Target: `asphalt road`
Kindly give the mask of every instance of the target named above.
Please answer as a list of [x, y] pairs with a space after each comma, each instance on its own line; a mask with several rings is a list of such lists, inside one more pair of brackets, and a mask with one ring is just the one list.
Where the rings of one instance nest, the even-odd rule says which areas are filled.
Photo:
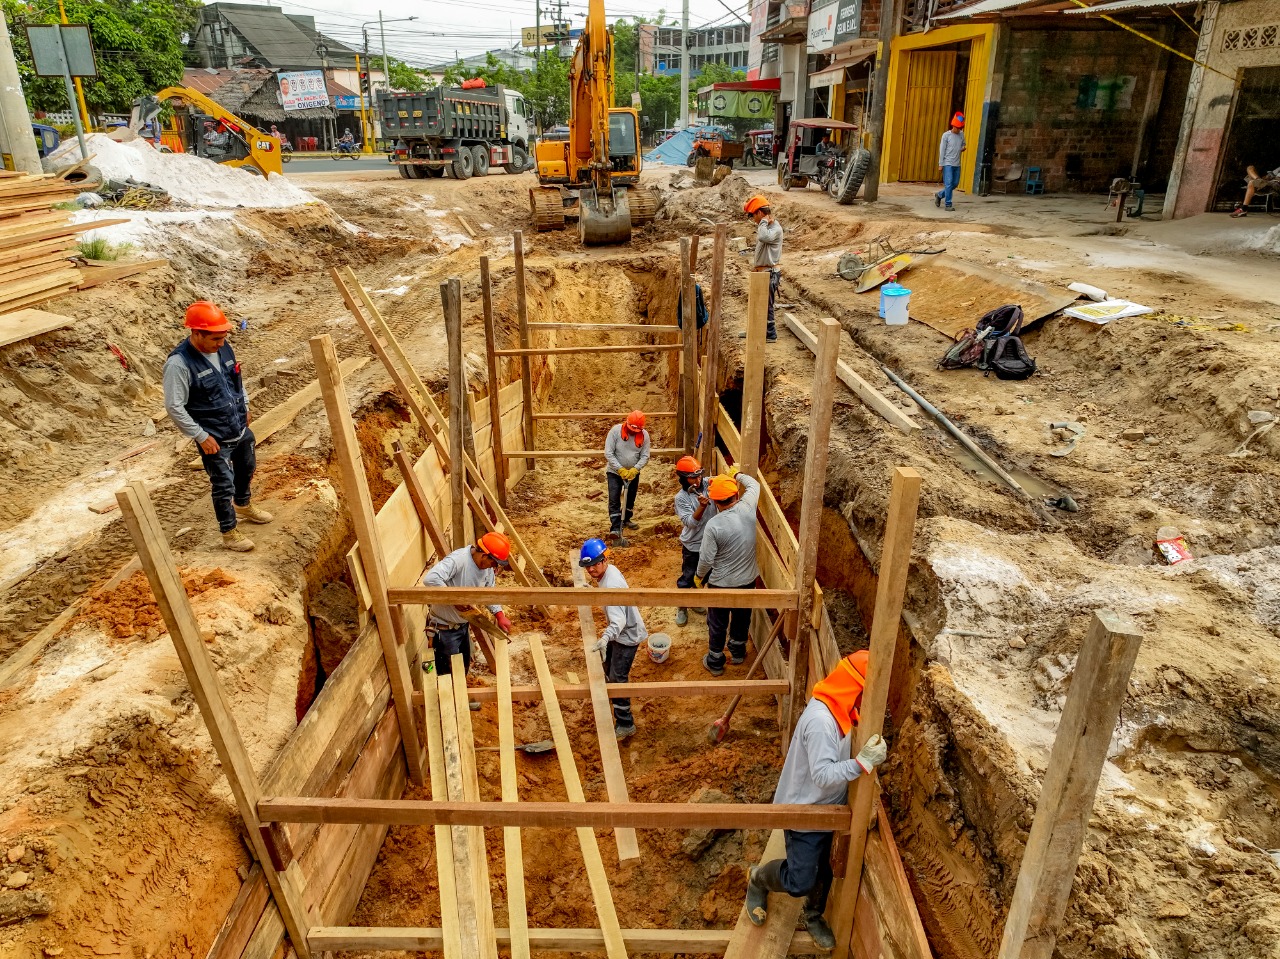
[[327, 156], [307, 157], [295, 153], [290, 161], [284, 167], [284, 174], [296, 173], [338, 172], [342, 170], [385, 170], [392, 168], [385, 155], [359, 156], [353, 160], [345, 157], [335, 160]]

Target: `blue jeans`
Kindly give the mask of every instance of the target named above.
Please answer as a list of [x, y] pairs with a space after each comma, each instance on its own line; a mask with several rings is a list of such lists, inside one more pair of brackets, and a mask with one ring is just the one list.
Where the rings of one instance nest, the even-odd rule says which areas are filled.
[[[629, 676], [639, 646], [630, 646], [610, 641], [606, 647], [604, 664], [607, 683], [627, 683]], [[634, 726], [630, 698], [614, 698], [610, 700], [616, 726]]]
[[961, 166], [944, 166], [942, 170], [943, 174], [943, 189], [937, 192], [935, 196], [943, 199], [947, 208], [951, 208], [953, 204], [952, 199], [953, 192], [960, 182]]
[[770, 269], [766, 338], [773, 341], [777, 336], [775, 320], [775, 303], [781, 280], [781, 270], [775, 267]]
[[445, 626], [435, 623], [429, 628], [433, 632], [432, 641], [435, 669], [436, 675], [450, 675], [452, 671], [452, 656], [459, 653], [463, 656], [464, 672], [469, 672], [472, 655], [470, 631], [470, 624], [465, 623], [455, 626]]
[[[726, 635], [729, 655], [739, 661], [746, 656], [752, 610], [745, 608], [719, 608], [714, 606], [714, 595], [707, 595], [708, 652], [707, 663], [716, 668], [723, 668], [726, 662]], [[708, 585], [709, 589], [723, 588], [754, 589], [756, 584], [753, 582], [732, 587], [719, 587]]]
[[238, 525], [233, 503], [242, 507], [249, 505], [251, 496], [250, 486], [256, 467], [256, 437], [247, 427], [241, 437], [235, 441], [219, 442], [219, 451], [213, 454], [200, 453], [203, 466], [211, 481], [214, 510], [221, 533], [227, 533]]

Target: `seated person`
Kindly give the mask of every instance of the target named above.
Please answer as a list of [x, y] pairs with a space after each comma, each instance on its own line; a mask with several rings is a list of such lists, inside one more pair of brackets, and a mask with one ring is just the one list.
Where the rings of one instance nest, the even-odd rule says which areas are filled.
[[220, 124], [216, 125], [210, 121], [205, 121], [204, 130], [202, 137], [207, 154], [226, 154], [229, 144], [229, 133]]
[[1280, 193], [1280, 167], [1260, 175], [1255, 167], [1251, 165], [1247, 167], [1246, 190], [1243, 201], [1233, 212], [1231, 216], [1237, 218], [1247, 216], [1247, 208], [1253, 201], [1256, 196], [1268, 196]]

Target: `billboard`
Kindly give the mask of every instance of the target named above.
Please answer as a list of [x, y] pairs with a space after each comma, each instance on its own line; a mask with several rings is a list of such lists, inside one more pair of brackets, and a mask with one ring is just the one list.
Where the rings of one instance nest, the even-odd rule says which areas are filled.
[[281, 103], [285, 111], [328, 107], [330, 103], [323, 71], [282, 72], [278, 74]]
[[837, 44], [859, 37], [861, 30], [860, 26], [861, 14], [861, 0], [839, 0], [834, 31], [833, 42]]
[[772, 92], [756, 91], [712, 90], [706, 98], [707, 117], [718, 118], [754, 119], [760, 120], [772, 119], [774, 114], [774, 96]]

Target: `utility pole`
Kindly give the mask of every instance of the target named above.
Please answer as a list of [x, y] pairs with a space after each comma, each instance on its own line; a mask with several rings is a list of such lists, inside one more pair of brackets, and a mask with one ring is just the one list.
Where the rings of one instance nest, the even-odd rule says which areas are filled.
[[535, 0], [535, 30], [536, 52], [538, 62], [541, 59], [542, 49], [540, 23], [540, 0]]
[[863, 183], [863, 202], [873, 202], [877, 200], [881, 173], [887, 102], [887, 89], [892, 41], [897, 36], [900, 22], [898, 0], [883, 0], [880, 13], [879, 34], [879, 46], [871, 80], [872, 90], [872, 101], [869, 122], [869, 148], [872, 154], [872, 162]]
[[379, 27], [381, 40], [382, 54], [384, 73], [384, 81], [387, 93], [391, 92], [391, 88], [389, 68], [389, 62], [386, 44], [384, 23], [381, 9], [379, 12]]
[[681, 74], [680, 129], [688, 128], [689, 120], [689, 99], [690, 77], [689, 48], [688, 40], [689, 22], [689, 0], [683, 0], [681, 40]]
[[7, 151], [12, 158], [13, 170], [36, 174], [42, 173], [42, 167], [31, 130], [31, 121], [20, 80], [12, 47], [7, 21], [0, 14], [0, 114]]

